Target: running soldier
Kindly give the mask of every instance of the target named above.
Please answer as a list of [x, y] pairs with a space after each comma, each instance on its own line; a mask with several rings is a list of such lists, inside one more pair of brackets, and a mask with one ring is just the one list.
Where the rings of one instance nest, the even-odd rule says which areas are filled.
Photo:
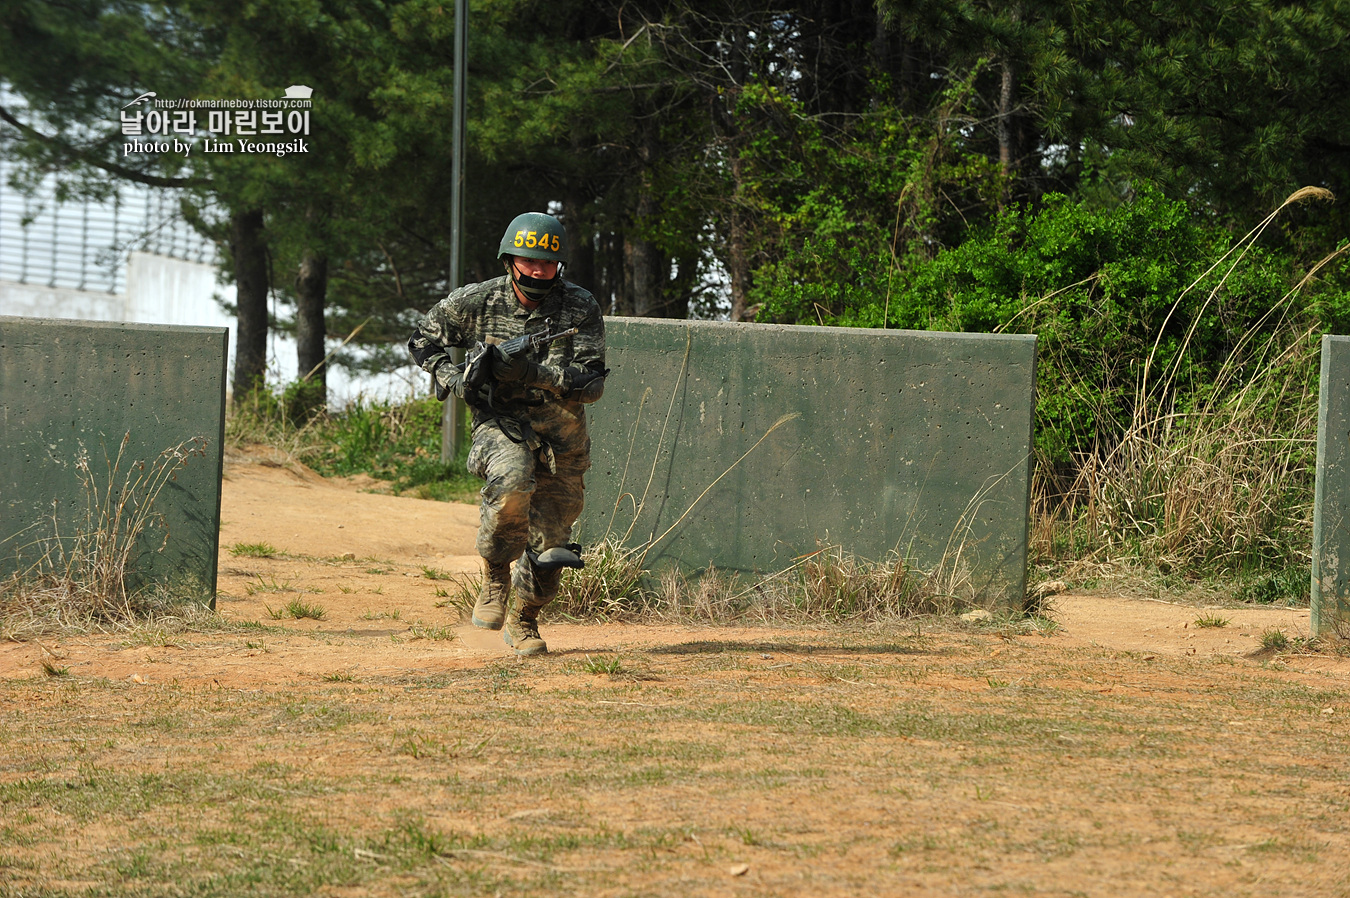
[[[483, 585], [471, 617], [475, 626], [503, 631], [504, 640], [522, 656], [547, 652], [538, 630], [538, 612], [557, 596], [563, 568], [582, 568], [581, 546], [571, 541], [571, 530], [583, 507], [584, 475], [591, 463], [584, 405], [601, 398], [606, 374], [603, 318], [598, 303], [586, 289], [559, 277], [568, 252], [567, 236], [559, 219], [543, 213], [525, 213], [512, 220], [501, 240], [498, 255], [508, 273], [498, 278], [456, 289], [423, 316], [410, 338], [409, 349], [418, 365], [432, 374], [440, 400], [452, 393], [464, 399], [472, 412], [472, 440], [467, 465], [470, 472], [483, 480], [477, 548], [483, 559]], [[469, 350], [463, 365], [455, 365], [447, 352], [452, 346]]]

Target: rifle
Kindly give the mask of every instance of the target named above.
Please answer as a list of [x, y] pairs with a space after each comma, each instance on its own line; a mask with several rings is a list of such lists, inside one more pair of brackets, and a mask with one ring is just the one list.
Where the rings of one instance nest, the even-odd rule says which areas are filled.
[[580, 328], [574, 327], [556, 332], [550, 331], [550, 322], [546, 319], [544, 330], [533, 333], [526, 333], [502, 343], [479, 342], [466, 355], [465, 361], [458, 368], [462, 372], [467, 396], [468, 390], [478, 391], [493, 381], [491, 368], [495, 350], [503, 360], [523, 351], [536, 349], [549, 344], [561, 338], [577, 334]]

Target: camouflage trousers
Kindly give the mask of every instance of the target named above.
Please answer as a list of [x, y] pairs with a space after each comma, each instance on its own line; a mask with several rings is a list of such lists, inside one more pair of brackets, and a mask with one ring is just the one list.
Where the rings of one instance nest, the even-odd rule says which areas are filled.
[[579, 432], [570, 432], [564, 440], [552, 441], [541, 452], [552, 450], [552, 467], [540, 459], [539, 453], [507, 437], [496, 423], [488, 421], [475, 425], [467, 467], [468, 471], [486, 482], [480, 493], [480, 524], [477, 536], [477, 551], [488, 563], [500, 565], [516, 561], [511, 583], [523, 606], [541, 607], [556, 598], [562, 571], [539, 571], [524, 553], [527, 547], [535, 553], [571, 542], [571, 530], [584, 505], [584, 472], [590, 467], [589, 442], [582, 422]]

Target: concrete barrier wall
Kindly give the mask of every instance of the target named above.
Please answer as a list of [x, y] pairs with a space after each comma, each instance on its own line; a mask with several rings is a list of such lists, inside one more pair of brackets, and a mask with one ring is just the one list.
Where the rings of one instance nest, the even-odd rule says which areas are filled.
[[1325, 335], [1322, 339], [1313, 539], [1311, 596], [1311, 622], [1314, 635], [1350, 637], [1350, 528], [1347, 514], [1350, 510], [1350, 337]]
[[163, 584], [182, 594], [215, 597], [223, 445], [227, 330], [220, 329], [0, 317], [0, 576], [32, 563], [36, 539], [52, 536], [53, 509], [62, 535], [71, 535], [84, 524], [87, 496], [77, 462], [86, 453], [93, 481], [105, 497], [111, 484], [115, 504], [124, 484], [152, 471], [161, 452], [197, 438], [204, 441], [205, 455], [193, 455], [159, 494], [153, 510], [163, 517], [138, 544], [138, 568], [147, 583]]
[[1025, 586], [1035, 374], [1035, 337], [625, 319], [606, 319], [610, 376], [603, 400], [590, 407], [593, 462], [579, 534], [584, 543], [626, 534], [630, 547], [657, 538], [646, 564], [773, 573], [822, 545], [837, 545], [869, 560], [886, 560], [894, 551], [923, 571], [941, 570], [964, 584], [963, 592], [990, 606], [1022, 608]]

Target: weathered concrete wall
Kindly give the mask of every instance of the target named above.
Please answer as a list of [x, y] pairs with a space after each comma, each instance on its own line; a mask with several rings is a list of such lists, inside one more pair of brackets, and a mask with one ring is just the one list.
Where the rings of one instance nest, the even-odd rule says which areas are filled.
[[87, 453], [89, 471], [100, 494], [107, 495], [111, 481], [115, 501], [125, 484], [152, 472], [161, 452], [198, 437], [205, 441], [205, 455], [193, 455], [159, 494], [153, 510], [163, 518], [139, 543], [139, 569], [148, 582], [162, 583], [182, 593], [214, 597], [222, 472], [227, 330], [219, 329], [0, 317], [0, 575], [32, 562], [36, 539], [51, 536], [54, 506], [62, 535], [70, 535], [84, 522], [88, 496], [77, 463]]
[[883, 560], [898, 551], [915, 567], [958, 575], [984, 604], [1021, 608], [1024, 598], [1035, 381], [1035, 337], [1003, 336], [607, 318], [608, 361], [613, 369], [603, 399], [592, 407], [593, 462], [579, 535], [585, 543], [627, 533], [630, 546], [658, 537], [646, 563], [772, 573], [824, 544], [837, 545], [866, 559]]
[[1350, 637], [1350, 477], [1350, 337], [1325, 335], [1322, 339], [1312, 561], [1311, 604], [1311, 622], [1314, 635]]

